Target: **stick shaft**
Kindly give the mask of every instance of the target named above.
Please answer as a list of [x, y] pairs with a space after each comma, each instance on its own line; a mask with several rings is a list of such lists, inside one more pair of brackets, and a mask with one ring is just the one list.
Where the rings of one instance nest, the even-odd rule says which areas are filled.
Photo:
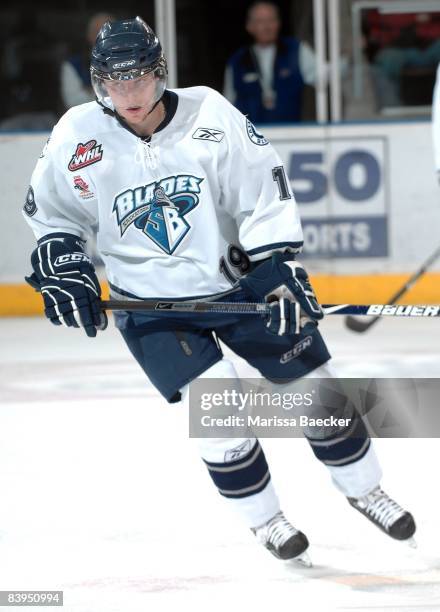
[[[158, 301], [151, 300], [135, 301], [124, 301], [110, 300], [101, 302], [103, 310], [125, 311], [152, 312], [203, 313], [234, 314], [256, 314], [265, 315], [270, 313], [270, 308], [267, 303], [245, 302], [210, 302], [198, 301], [190, 302], [166, 300]], [[440, 306], [397, 305], [391, 304], [365, 305], [327, 304], [322, 306], [325, 315], [363, 315], [375, 317], [389, 316], [408, 317], [440, 317]]]
[[[426, 260], [420, 267], [404, 284], [394, 295], [390, 297], [389, 302], [393, 303], [400, 299], [405, 293], [411, 289], [414, 284], [418, 281], [421, 276], [423, 276], [428, 269], [440, 256], [440, 247], [438, 247]], [[354, 319], [350, 314], [345, 321], [347, 327], [353, 331], [361, 333], [365, 332], [382, 317], [379, 315], [366, 321]]]
[[414, 284], [427, 270], [440, 256], [440, 248], [439, 246], [424, 263], [389, 300], [392, 304], [405, 294]]

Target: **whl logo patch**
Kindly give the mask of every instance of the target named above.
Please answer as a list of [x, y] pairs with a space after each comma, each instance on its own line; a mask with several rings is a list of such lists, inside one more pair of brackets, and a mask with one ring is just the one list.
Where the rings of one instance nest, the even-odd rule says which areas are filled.
[[98, 162], [102, 159], [103, 155], [102, 145], [98, 144], [96, 140], [91, 140], [84, 144], [78, 143], [76, 150], [71, 159], [68, 165], [68, 168], [72, 173], [80, 169]]
[[171, 255], [191, 229], [191, 226], [186, 218], [187, 214], [197, 206], [199, 202], [200, 184], [204, 179], [189, 175], [179, 175], [177, 176], [170, 176], [158, 182], [127, 190], [116, 196], [113, 208], [120, 231], [122, 237], [127, 230], [132, 224], [166, 253]]

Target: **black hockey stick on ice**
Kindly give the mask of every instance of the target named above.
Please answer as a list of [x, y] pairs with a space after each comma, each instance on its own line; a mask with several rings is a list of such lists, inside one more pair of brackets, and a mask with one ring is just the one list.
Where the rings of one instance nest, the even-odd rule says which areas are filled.
[[[175, 312], [232, 314], [254, 314], [265, 315], [270, 314], [270, 307], [267, 303], [243, 302], [176, 301], [166, 300], [160, 301], [148, 300], [138, 301], [110, 300], [101, 302], [102, 310], [149, 312], [170, 311]], [[321, 306], [326, 315], [363, 315], [376, 317], [387, 316], [412, 317], [440, 317], [440, 306], [420, 305], [387, 305], [383, 304], [372, 305], [325, 304]]]
[[[392, 304], [399, 300], [419, 279], [435, 261], [440, 255], [440, 246], [436, 250], [423, 264], [388, 301]], [[354, 318], [351, 314], [345, 318], [345, 324], [350, 330], [361, 333], [366, 331], [380, 319], [380, 315], [377, 316], [366, 321]]]

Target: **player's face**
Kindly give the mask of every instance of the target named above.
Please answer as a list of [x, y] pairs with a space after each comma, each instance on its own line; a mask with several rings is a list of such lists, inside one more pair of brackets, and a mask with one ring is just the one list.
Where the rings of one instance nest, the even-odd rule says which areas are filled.
[[105, 86], [116, 110], [120, 116], [124, 118], [129, 124], [137, 124], [143, 121], [147, 116], [154, 105], [156, 89], [156, 78], [153, 73], [149, 73], [141, 77], [135, 79], [125, 80], [105, 81]]
[[281, 24], [276, 10], [273, 6], [262, 3], [262, 4], [255, 6], [250, 13], [246, 26], [248, 32], [255, 40], [257, 44], [265, 45], [272, 44], [277, 40]]

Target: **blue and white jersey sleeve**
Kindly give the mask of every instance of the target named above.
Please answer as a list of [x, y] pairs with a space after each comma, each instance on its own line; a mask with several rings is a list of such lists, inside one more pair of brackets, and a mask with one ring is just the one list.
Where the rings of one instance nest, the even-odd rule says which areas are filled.
[[220, 164], [219, 174], [222, 188], [221, 204], [236, 221], [238, 226], [240, 244], [246, 251], [253, 262], [269, 257], [272, 252], [288, 250], [297, 252], [302, 248], [303, 236], [297, 206], [282, 163], [278, 155], [263, 135], [258, 133], [252, 123], [235, 108], [228, 104], [228, 116], [229, 122], [227, 143]]
[[47, 234], [68, 233], [78, 236], [85, 240], [89, 237], [96, 222], [94, 215], [87, 214], [87, 209], [79, 204], [77, 191], [73, 180], [69, 181], [63, 166], [66, 165], [66, 153], [73, 138], [69, 138], [69, 131], [59, 124], [54, 129], [39, 159], [33, 172], [23, 211], [24, 216], [38, 240]]

